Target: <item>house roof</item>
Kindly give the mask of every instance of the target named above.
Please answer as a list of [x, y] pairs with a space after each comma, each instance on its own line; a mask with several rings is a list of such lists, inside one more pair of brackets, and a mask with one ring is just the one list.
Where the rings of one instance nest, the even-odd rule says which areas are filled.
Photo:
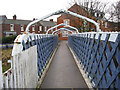
[[40, 21], [40, 24], [43, 26], [55, 26], [57, 23], [56, 22], [48, 21]]
[[[21, 24], [26, 25], [27, 25], [31, 22], [33, 21], [31, 20], [17, 20], [19, 19], [16, 20], [4, 18], [3, 20], [3, 16], [0, 16], [1, 20], [0, 18], [0, 24], [18, 24], [23, 25]], [[49, 26], [47, 27], [52, 26], [56, 25], [56, 22], [52, 21], [40, 21], [39, 24], [43, 26]]]
[[30, 23], [32, 21], [28, 20], [15, 20], [11, 19], [7, 19], [3, 21], [3, 24], [22, 24], [26, 25]]

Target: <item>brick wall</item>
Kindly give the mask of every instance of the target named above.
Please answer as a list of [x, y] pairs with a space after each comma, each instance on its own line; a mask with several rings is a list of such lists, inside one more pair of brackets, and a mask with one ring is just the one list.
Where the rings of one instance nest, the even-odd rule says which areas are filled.
[[[1, 33], [0, 31], [0, 37], [2, 37], [2, 35], [5, 36], [4, 32], [12, 32], [10, 31], [10, 24], [0, 24], [0, 29]], [[14, 32], [16, 32], [17, 36], [18, 35], [24, 32], [27, 26], [27, 25], [22, 26], [24, 27], [24, 31], [21, 31], [21, 25], [19, 24], [14, 24], [14, 31], [11, 31]], [[42, 27], [42, 31], [39, 31], [39, 25], [35, 25], [35, 31], [32, 30], [32, 25], [30, 28], [30, 33], [34, 33], [32, 32], [36, 33], [40, 33], [38, 34], [43, 33], [43, 25]]]
[[[80, 28], [84, 28], [83, 25], [84, 20], [81, 19], [70, 15], [64, 14], [61, 15], [61, 16], [57, 18], [57, 24], [63, 23], [63, 20], [66, 19], [70, 19], [70, 25], [74, 27]], [[76, 4], [75, 4], [68, 9], [68, 10], [79, 14], [87, 17], [96, 21], [97, 23], [97, 19], [93, 16], [88, 13], [85, 9], [80, 6]], [[100, 24], [99, 22], [100, 26], [100, 29], [105, 32], [108, 31], [108, 32], [111, 31], [119, 31], [120, 29], [120, 27], [119, 27], [120, 25], [117, 26], [115, 25], [117, 24], [113, 23], [112, 24], [108, 22], [107, 28], [106, 26], [105, 28], [105, 23], [108, 21], [105, 21], [99, 20]], [[87, 22], [88, 27], [91, 27], [89, 28], [90, 30], [88, 31], [93, 31], [90, 29], [94, 29], [94, 31], [96, 27], [95, 26], [95, 25], [89, 22]], [[118, 27], [118, 28], [115, 28], [115, 26]], [[118, 30], [115, 30], [116, 29]], [[80, 33], [80, 30], [79, 31]]]
[[[57, 18], [57, 24], [63, 23], [64, 19], [69, 19], [70, 21], [70, 26], [72, 26], [78, 28], [84, 28], [83, 25], [84, 20], [80, 18], [78, 18], [74, 16], [66, 14], [62, 14], [61, 16]], [[96, 19], [94, 17], [90, 16], [90, 14], [85, 10], [83, 8], [76, 4], [75, 4], [70, 8], [68, 10], [76, 13], [90, 18], [96, 21]], [[88, 25], [92, 27], [90, 28], [94, 28], [95, 29], [96, 28], [95, 25], [89, 22], [88, 21]], [[65, 37], [59, 37], [61, 41], [61, 39], [66, 40], [68, 39]], [[59, 27], [57, 28], [62, 28], [63, 26]], [[80, 30], [79, 32], [81, 32]]]
[[[70, 25], [74, 27], [79, 27], [77, 28], [82, 27], [83, 27], [83, 24], [84, 20], [71, 15], [63, 14], [61, 16], [57, 18], [57, 24], [63, 23], [63, 20], [66, 19], [70, 19]], [[95, 17], [91, 16], [88, 12], [78, 5], [76, 4], [75, 4], [70, 8], [68, 10], [79, 14], [90, 18], [96, 21]], [[88, 22], [89, 23], [87, 24], [92, 26], [90, 27], [95, 29], [95, 25], [91, 23]]]

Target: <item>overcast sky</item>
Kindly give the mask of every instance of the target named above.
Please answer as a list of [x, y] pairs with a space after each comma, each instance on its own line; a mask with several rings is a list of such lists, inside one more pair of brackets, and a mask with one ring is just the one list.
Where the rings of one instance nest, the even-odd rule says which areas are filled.
[[[39, 18], [55, 11], [62, 9], [66, 9], [69, 5], [68, 3], [72, 2], [70, 1], [72, 0], [0, 0], [0, 15], [6, 15], [8, 19], [12, 19], [12, 17], [15, 13], [16, 14], [18, 19], [32, 20], [34, 18]], [[118, 0], [101, 0], [104, 1], [106, 1], [113, 2]]]

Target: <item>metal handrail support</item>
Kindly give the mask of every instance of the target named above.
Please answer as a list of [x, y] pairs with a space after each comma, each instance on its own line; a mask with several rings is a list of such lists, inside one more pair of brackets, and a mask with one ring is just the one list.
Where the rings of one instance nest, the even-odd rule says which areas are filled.
[[57, 15], [63, 13], [72, 15], [77, 17], [80, 18], [87, 20], [89, 22], [93, 23], [96, 27], [96, 31], [99, 32], [101, 31], [98, 23], [95, 21], [91, 19], [86, 17], [73, 12], [65, 10], [59, 10], [55, 12], [47, 15], [39, 19], [35, 20], [34, 21], [29, 23], [26, 28], [25, 32], [28, 33], [29, 31], [30, 26], [40, 21], [45, 19], [54, 15]]
[[69, 27], [76, 30], [77, 33], [79, 33], [78, 29], [72, 26], [68, 25], [65, 26], [68, 27]]
[[54, 29], [55, 28], [59, 27], [60, 26], [64, 26], [65, 28], [65, 26], [76, 30], [77, 33], [79, 33], [78, 29], [72, 26], [64, 24], [65, 23], [60, 23], [62, 24], [59, 24], [48, 29], [46, 33], [47, 35], [49, 32], [49, 31]]
[[49, 31], [54, 29], [60, 26], [66, 26], [64, 25], [66, 24], [63, 23], [59, 24], [48, 29], [46, 33], [47, 35]]
[[60, 29], [53, 31], [52, 34], [53, 34], [58, 31], [63, 30], [65, 30], [73, 33], [74, 32], [70, 30], [65, 28], [60, 28]]

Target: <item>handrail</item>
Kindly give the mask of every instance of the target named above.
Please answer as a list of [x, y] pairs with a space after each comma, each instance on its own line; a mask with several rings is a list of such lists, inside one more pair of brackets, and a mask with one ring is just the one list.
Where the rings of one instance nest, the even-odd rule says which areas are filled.
[[55, 28], [59, 27], [60, 26], [64, 26], [69, 27], [76, 30], [77, 33], [79, 33], [78, 29], [72, 26], [64, 24], [65, 23], [60, 23], [62, 24], [59, 24], [48, 29], [46, 33], [47, 35], [49, 31], [54, 29]]
[[47, 30], [46, 34], [48, 34], [49, 31], [54, 29], [55, 28], [59, 27], [60, 26], [65, 26], [65, 24], [63, 23], [56, 25], [52, 27]]
[[68, 25], [65, 26], [68, 27], [69, 27], [76, 30], [77, 33], [79, 33], [78, 29], [72, 26]]
[[60, 29], [53, 31], [52, 34], [53, 34], [58, 31], [63, 30], [69, 31], [73, 33], [74, 32], [70, 30], [65, 28], [60, 28]]
[[89, 22], [93, 23], [96, 27], [96, 31], [99, 32], [101, 31], [98, 23], [95, 21], [91, 19], [86, 17], [73, 12], [65, 10], [59, 10], [55, 12], [47, 15], [39, 19], [35, 20], [34, 21], [29, 23], [26, 28], [25, 32], [28, 33], [29, 31], [30, 26], [40, 21], [45, 19], [54, 15], [57, 15], [63, 13], [72, 15], [77, 17], [80, 18], [87, 20]]
[[[114, 88], [119, 88], [120, 86], [118, 85], [120, 80], [118, 77], [119, 77], [119, 73], [120, 69], [119, 70], [120, 60], [119, 56], [120, 50], [118, 49], [119, 47], [120, 37], [120, 33], [114, 32], [87, 32], [74, 35], [72, 34], [68, 36], [68, 45], [72, 50], [75, 54], [79, 63], [79, 66], [82, 65], [82, 67], [85, 73], [90, 80], [93, 87], [94, 88], [110, 88], [114, 85], [112, 84], [115, 83]], [[117, 67], [116, 65], [117, 62]], [[109, 68], [109, 72], [108, 70]], [[99, 51], [101, 52], [98, 52]], [[113, 76], [115, 77], [112, 77]]]

